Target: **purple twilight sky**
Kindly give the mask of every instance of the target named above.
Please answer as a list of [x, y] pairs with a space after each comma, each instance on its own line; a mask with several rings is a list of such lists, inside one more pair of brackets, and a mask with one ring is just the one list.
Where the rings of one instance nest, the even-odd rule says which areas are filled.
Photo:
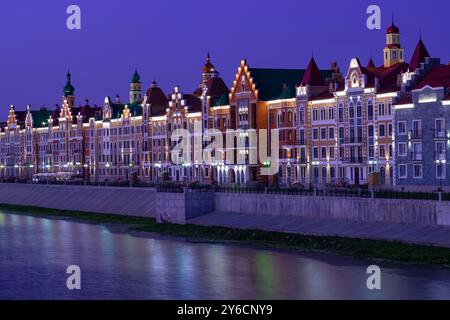
[[[107, 0], [22, 0], [0, 2], [0, 110], [5, 120], [8, 106], [13, 103], [17, 109], [24, 109], [27, 103], [36, 108], [45, 105], [52, 107], [60, 102], [68, 66], [72, 74], [78, 103], [83, 103], [87, 97], [92, 104], [101, 104], [106, 95], [120, 94], [123, 100], [127, 99], [130, 79], [136, 65], [141, 75], [145, 90], [156, 79], [167, 93], [176, 85], [180, 85], [182, 90], [191, 93], [200, 81], [200, 74], [207, 50], [211, 52], [213, 62], [229, 86], [232, 81], [241, 59], [246, 58], [252, 67], [291, 68], [305, 68], [313, 50], [319, 67], [328, 67], [332, 60], [337, 60], [342, 70], [346, 70], [351, 57], [358, 56], [365, 65], [371, 52], [377, 65], [382, 63], [382, 52], [385, 42], [385, 30], [391, 20], [392, 10], [402, 34], [402, 41], [408, 60], [419, 37], [419, 30], [432, 56], [441, 58], [444, 63], [450, 61], [450, 51], [448, 14], [450, 7], [448, 0], [431, 0], [419, 3], [409, 0], [358, 1], [242, 0], [213, 1], [209, 0], [129, 0], [125, 1]], [[66, 27], [66, 8], [72, 4], [80, 5], [82, 17], [82, 30], [69, 31]], [[366, 28], [366, 8], [371, 4], [380, 5], [382, 12], [382, 30], [370, 30]]]

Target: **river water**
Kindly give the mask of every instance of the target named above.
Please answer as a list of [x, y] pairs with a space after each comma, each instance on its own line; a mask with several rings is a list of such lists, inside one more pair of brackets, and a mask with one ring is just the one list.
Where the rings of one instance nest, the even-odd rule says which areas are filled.
[[[239, 245], [191, 242], [181, 239], [127, 233], [115, 227], [94, 225], [64, 220], [48, 219], [0, 212], [0, 299], [450, 299], [450, 269], [406, 266], [380, 262], [376, 263], [381, 267], [381, 290], [368, 290], [366, 283], [368, 276], [365, 270], [374, 262], [330, 255], [271, 250]], [[81, 270], [81, 290], [68, 290], [66, 284], [67, 277], [66, 270], [69, 265], [78, 265]]]

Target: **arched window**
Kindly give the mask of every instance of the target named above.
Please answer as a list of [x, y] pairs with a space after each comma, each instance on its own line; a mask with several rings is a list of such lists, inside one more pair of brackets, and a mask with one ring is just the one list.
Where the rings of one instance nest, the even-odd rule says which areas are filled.
[[300, 112], [300, 125], [304, 125], [305, 123], [305, 112], [303, 107], [301, 107]]
[[350, 101], [349, 106], [349, 118], [352, 119], [356, 116], [355, 115], [354, 105], [353, 101]]

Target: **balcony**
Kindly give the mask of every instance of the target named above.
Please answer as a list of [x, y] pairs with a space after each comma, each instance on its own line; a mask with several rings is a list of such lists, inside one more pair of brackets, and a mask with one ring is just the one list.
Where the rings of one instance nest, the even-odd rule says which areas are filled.
[[341, 159], [343, 163], [354, 164], [362, 164], [366, 162], [368, 160], [364, 157], [360, 156], [357, 156], [353, 157], [345, 157]]
[[411, 130], [409, 133], [410, 139], [417, 140], [423, 139], [423, 135], [421, 130]]
[[448, 131], [446, 130], [434, 130], [434, 138], [437, 139], [447, 139], [448, 135]]
[[435, 152], [435, 156], [434, 158], [436, 162], [446, 162], [446, 155], [445, 151], [443, 152]]
[[341, 144], [364, 144], [366, 140], [366, 138], [362, 136], [363, 137], [350, 137], [340, 138], [339, 140]]
[[414, 153], [410, 153], [410, 160], [413, 161], [418, 162], [423, 161], [423, 154], [421, 153], [416, 152]]

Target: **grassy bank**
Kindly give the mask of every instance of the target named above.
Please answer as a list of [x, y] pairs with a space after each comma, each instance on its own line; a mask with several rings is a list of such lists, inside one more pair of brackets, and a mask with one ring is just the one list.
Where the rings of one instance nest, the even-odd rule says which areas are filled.
[[296, 234], [255, 230], [243, 230], [219, 227], [208, 227], [192, 225], [173, 225], [157, 224], [154, 218], [143, 218], [109, 214], [103, 214], [51, 209], [27, 206], [7, 205], [0, 204], [0, 210], [14, 212], [43, 217], [69, 218], [98, 224], [109, 223], [121, 224], [127, 226], [130, 230], [156, 233], [166, 235], [189, 238], [198, 240], [219, 241], [230, 241], [267, 247], [285, 248], [294, 250], [324, 252], [360, 258], [378, 259], [400, 263], [430, 265], [450, 267], [450, 249], [437, 247], [413, 245], [395, 242], [372, 240], [365, 240], [335, 237], [304, 236]]

